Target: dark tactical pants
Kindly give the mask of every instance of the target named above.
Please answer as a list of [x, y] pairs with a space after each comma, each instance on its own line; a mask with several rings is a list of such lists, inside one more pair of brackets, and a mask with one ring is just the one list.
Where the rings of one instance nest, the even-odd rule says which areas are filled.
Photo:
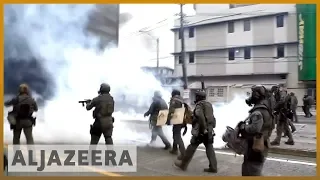
[[304, 105], [302, 108], [305, 114], [305, 117], [309, 117], [313, 116], [310, 111], [311, 106], [309, 105]]
[[274, 142], [280, 143], [283, 131], [284, 133], [285, 131], [285, 133], [288, 137], [288, 142], [293, 142], [293, 138], [292, 133], [289, 127], [289, 121], [291, 121], [287, 119], [284, 115], [280, 115], [279, 118], [278, 123], [276, 129], [277, 134], [275, 139]]
[[298, 118], [296, 110], [296, 109], [297, 108], [293, 109], [293, 114], [294, 122], [298, 122]]
[[27, 119], [23, 120], [19, 120], [15, 126], [14, 125], [13, 132], [13, 145], [20, 144], [20, 139], [22, 130], [26, 138], [27, 144], [34, 144], [33, 133], [32, 135], [33, 126], [32, 122], [30, 120]]
[[164, 134], [161, 126], [153, 126], [152, 128], [151, 143], [156, 141], [158, 135], [160, 137], [162, 141], [167, 147], [170, 146], [170, 143]]
[[242, 176], [262, 176], [262, 172], [265, 160], [268, 153], [268, 147], [267, 142], [265, 142], [266, 146], [266, 148], [264, 152], [263, 153], [259, 152], [256, 152], [252, 149], [253, 141], [249, 139], [247, 148], [244, 154], [244, 157], [242, 165]]
[[93, 125], [92, 125], [90, 130], [91, 138], [90, 144], [98, 144], [102, 133], [105, 139], [105, 144], [108, 145], [113, 145], [113, 141], [112, 137], [113, 131], [113, 124], [111, 123], [108, 125], [101, 125], [101, 122], [97, 120], [96, 119]]
[[206, 154], [209, 161], [209, 168], [215, 170], [217, 170], [217, 161], [215, 153], [213, 146], [213, 143], [208, 141], [208, 138], [192, 136], [190, 143], [191, 144], [187, 147], [184, 157], [183, 155], [181, 166], [186, 169], [191, 161], [194, 154], [200, 144], [203, 143], [206, 149]]
[[180, 154], [183, 156], [184, 155], [186, 150], [185, 147], [181, 134], [181, 131], [184, 126], [182, 125], [184, 124], [179, 124], [177, 125], [173, 125], [173, 142], [172, 151], [177, 151], [179, 147]]

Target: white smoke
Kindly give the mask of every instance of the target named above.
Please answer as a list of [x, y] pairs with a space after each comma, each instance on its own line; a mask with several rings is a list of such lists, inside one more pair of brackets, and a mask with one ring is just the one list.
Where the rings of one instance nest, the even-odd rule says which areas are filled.
[[[138, 21], [129, 22], [120, 30], [120, 43], [119, 48], [107, 47], [103, 53], [97, 53], [95, 46], [97, 42], [96, 39], [84, 33], [84, 28], [87, 22], [88, 13], [93, 9], [95, 5], [13, 5], [20, 7], [20, 15], [17, 19], [19, 26], [20, 34], [27, 39], [33, 54], [42, 59], [45, 66], [54, 75], [57, 86], [55, 90], [56, 96], [46, 104], [46, 108], [39, 110], [37, 124], [34, 130], [34, 137], [36, 142], [89, 142], [90, 138], [89, 131], [89, 125], [93, 122], [91, 112], [86, 111], [77, 101], [86, 98], [93, 98], [97, 93], [99, 85], [103, 82], [111, 84], [111, 94], [115, 96], [115, 102], [121, 94], [125, 94], [127, 100], [137, 106], [143, 106], [149, 104], [154, 91], [159, 89], [168, 103], [170, 96], [170, 91], [163, 89], [155, 78], [141, 71], [140, 67], [155, 54], [144, 48], [139, 36], [124, 36], [135, 30]], [[121, 143], [130, 140], [136, 140], [147, 143], [150, 139], [151, 134], [148, 128], [148, 124], [133, 125], [121, 120], [138, 120], [147, 121], [142, 114], [138, 114], [129, 108], [126, 112], [114, 112], [115, 119], [114, 138], [115, 143]], [[243, 98], [235, 98], [230, 104], [215, 108], [215, 115], [217, 119], [216, 138], [216, 147], [225, 144], [220, 140], [226, 125], [234, 126], [239, 121], [245, 118], [248, 108], [245, 104]], [[5, 142], [11, 142], [12, 134], [6, 122], [5, 126]], [[173, 139], [170, 126], [164, 128], [168, 138]], [[189, 131], [184, 138], [186, 145], [190, 139], [190, 126]], [[164, 5], [161, 12], [166, 12]], [[174, 14], [170, 12], [166, 16]]]

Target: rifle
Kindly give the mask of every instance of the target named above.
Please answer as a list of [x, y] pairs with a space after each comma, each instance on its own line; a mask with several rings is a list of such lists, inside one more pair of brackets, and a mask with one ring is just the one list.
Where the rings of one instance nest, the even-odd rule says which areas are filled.
[[91, 100], [90, 99], [86, 99], [82, 101], [78, 101], [78, 103], [81, 103], [84, 108], [85, 104], [87, 104], [91, 102]]

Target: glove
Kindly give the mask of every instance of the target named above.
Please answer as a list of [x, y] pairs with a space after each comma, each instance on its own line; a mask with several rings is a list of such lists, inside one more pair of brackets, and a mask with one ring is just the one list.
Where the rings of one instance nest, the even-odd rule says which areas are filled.
[[187, 126], [184, 127], [183, 135], [184, 137], [187, 132]]
[[112, 121], [114, 124], [114, 117], [112, 117]]
[[147, 117], [148, 115], [147, 111], [145, 114], [144, 112], [144, 117]]

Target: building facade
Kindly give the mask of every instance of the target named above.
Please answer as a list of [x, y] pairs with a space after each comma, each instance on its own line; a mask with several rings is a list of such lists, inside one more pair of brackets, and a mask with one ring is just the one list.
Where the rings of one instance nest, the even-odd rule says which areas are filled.
[[[296, 4], [277, 4], [273, 5], [269, 4], [255, 4], [238, 7], [234, 6], [220, 10], [216, 10], [210, 15], [206, 5], [196, 5], [196, 10], [204, 12], [197, 12], [195, 16], [186, 18], [187, 23], [183, 34], [185, 38], [185, 47], [186, 53], [185, 60], [187, 68], [191, 102], [193, 102], [195, 89], [196, 90], [201, 88], [200, 78], [202, 74], [205, 81], [208, 98], [211, 102], [228, 102], [232, 100], [236, 94], [244, 94], [249, 93], [252, 85], [257, 85], [261, 84], [270, 87], [277, 84], [284, 84], [287, 88], [289, 92], [295, 92], [301, 105], [302, 98], [306, 92], [306, 83], [299, 80], [298, 61], [298, 41]], [[175, 66], [174, 76], [178, 77], [182, 77], [182, 60], [180, 55], [181, 47], [181, 38], [182, 34], [179, 31], [179, 22], [176, 22], [173, 30], [175, 34], [174, 44]]]
[[88, 31], [99, 37], [100, 41], [99, 44], [100, 48], [103, 48], [110, 44], [112, 44], [118, 46], [119, 36], [119, 17], [120, 13], [119, 11], [120, 9], [119, 4], [98, 4], [97, 6], [96, 4], [96, 8], [89, 16], [89, 20], [87, 28]]
[[157, 69], [157, 67], [156, 67], [145, 66], [141, 67], [142, 71], [152, 74], [155, 78], [161, 82], [162, 86], [172, 86], [176, 81], [174, 80], [177, 80], [173, 77], [174, 69], [167, 67], [159, 67], [159, 69]]

